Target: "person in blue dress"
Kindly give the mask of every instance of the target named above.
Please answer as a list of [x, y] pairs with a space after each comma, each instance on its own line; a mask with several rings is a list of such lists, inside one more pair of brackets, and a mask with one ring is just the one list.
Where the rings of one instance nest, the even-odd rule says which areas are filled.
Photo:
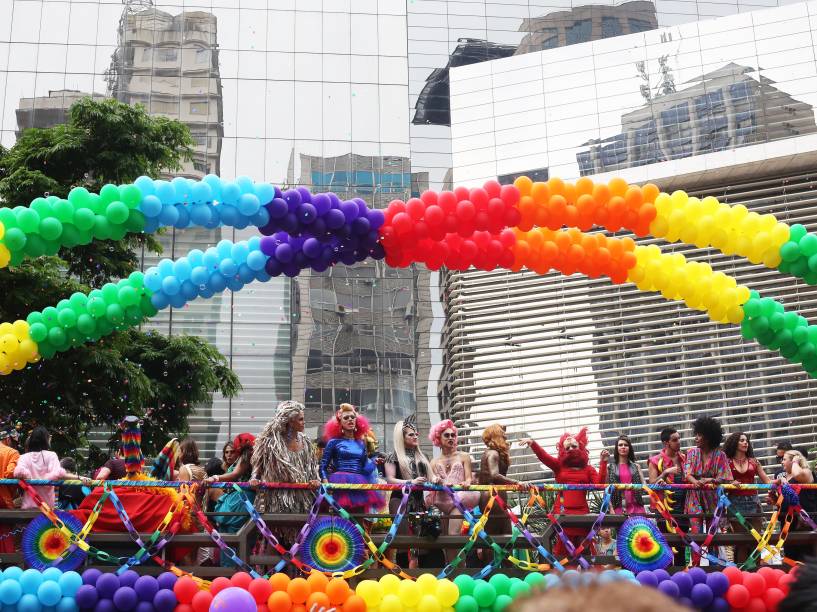
[[[326, 442], [320, 464], [320, 475], [323, 482], [359, 484], [375, 484], [377, 480], [377, 466], [369, 457], [366, 444], [363, 438], [370, 430], [369, 422], [364, 416], [359, 414], [353, 405], [345, 403], [340, 405], [334, 416], [325, 424], [324, 435]], [[381, 508], [384, 504], [384, 497], [380, 491], [372, 490], [337, 489], [329, 491], [338, 503], [352, 513], [366, 514], [373, 508]]]

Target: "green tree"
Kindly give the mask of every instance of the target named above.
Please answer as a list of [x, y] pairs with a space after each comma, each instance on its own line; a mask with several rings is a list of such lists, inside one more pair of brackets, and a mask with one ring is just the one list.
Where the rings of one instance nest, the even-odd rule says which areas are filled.
[[[172, 337], [133, 329], [112, 334], [96, 343], [72, 349], [0, 379], [0, 417], [21, 422], [27, 428], [41, 423], [51, 431], [55, 448], [64, 454], [88, 447], [87, 434], [93, 428], [114, 425], [127, 414], [144, 415], [143, 447], [153, 454], [169, 437], [187, 432], [187, 419], [196, 403], [206, 402], [215, 391], [231, 398], [240, 390], [240, 382], [216, 348], [195, 336], [176, 335]], [[12, 148], [0, 152], [0, 206], [25, 205], [35, 198], [49, 194], [64, 197], [77, 185], [98, 193], [105, 183], [128, 184], [141, 175], [157, 176], [161, 170], [177, 171], [190, 158], [192, 141], [187, 127], [177, 121], [148, 115], [142, 107], [126, 105], [113, 100], [96, 101], [86, 98], [72, 106], [68, 123], [51, 128], [25, 130]], [[85, 292], [127, 275], [138, 267], [137, 247], [161, 252], [160, 244], [144, 234], [127, 234], [122, 241], [97, 241], [89, 245], [61, 249], [57, 256], [42, 257], [0, 270], [0, 321], [24, 320], [29, 312], [52, 305], [78, 291]]]

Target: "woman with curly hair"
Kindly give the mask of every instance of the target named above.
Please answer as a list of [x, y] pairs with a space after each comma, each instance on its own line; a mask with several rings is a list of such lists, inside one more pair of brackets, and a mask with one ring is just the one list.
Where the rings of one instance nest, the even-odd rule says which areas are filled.
[[[320, 477], [324, 482], [350, 484], [376, 484], [378, 473], [375, 463], [370, 459], [364, 439], [370, 430], [369, 422], [363, 415], [359, 414], [354, 406], [344, 402], [325, 425], [324, 434], [326, 445], [321, 458], [319, 469]], [[336, 489], [330, 492], [339, 505], [351, 512], [364, 514], [373, 508], [381, 508], [384, 504], [384, 497], [379, 491], [367, 490]]]
[[[743, 432], [735, 432], [728, 436], [723, 446], [723, 451], [729, 459], [729, 465], [736, 484], [754, 484], [757, 476], [764, 484], [769, 484], [771, 480], [754, 456], [753, 449], [748, 435]], [[757, 490], [732, 490], [728, 494], [732, 507], [743, 515], [752, 526], [760, 533], [762, 527], [762, 510]], [[749, 546], [735, 546], [735, 562], [743, 562], [749, 554]], [[732, 528], [737, 531], [742, 530], [737, 520], [731, 520]]]
[[[431, 461], [432, 478], [438, 478], [441, 484], [452, 486], [468, 486], [472, 484], [472, 462], [470, 456], [466, 453], [458, 450], [458, 429], [449, 418], [434, 425], [428, 435], [429, 440], [443, 452]], [[439, 491], [425, 492], [426, 506], [436, 506], [442, 514], [448, 517], [446, 533], [450, 535], [455, 535], [459, 534], [462, 524], [461, 514], [450, 495]], [[463, 491], [458, 493], [458, 497], [461, 503], [465, 508], [470, 510], [479, 503], [480, 495], [478, 491]], [[453, 556], [453, 551], [445, 550], [446, 560], [450, 561]]]
[[[638, 464], [632, 444], [628, 436], [620, 435], [616, 440], [615, 460], [608, 463], [607, 482], [613, 484], [641, 484], [645, 482], [642, 470]], [[641, 491], [629, 489], [625, 490], [613, 489], [611, 505], [614, 514], [624, 514], [629, 516], [646, 514], [643, 504]]]
[[[715, 418], [700, 416], [693, 422], [693, 432], [696, 446], [687, 451], [684, 466], [685, 481], [694, 485], [715, 485], [733, 482], [733, 477], [727, 456], [720, 448], [723, 437], [721, 424]], [[693, 517], [714, 512], [717, 505], [717, 493], [714, 488], [706, 490], [692, 489], [687, 491], [685, 502], [684, 513]], [[690, 518], [690, 532], [700, 533], [702, 525], [701, 518]]]
[[[522, 484], [518, 481], [507, 477], [510, 466], [510, 450], [505, 425], [493, 424], [483, 430], [482, 439], [486, 447], [480, 460], [479, 483], [483, 485], [511, 485]], [[496, 503], [491, 510], [491, 514], [485, 526], [486, 533], [497, 535], [511, 532], [511, 522], [504, 510]], [[480, 506], [484, 510], [490, 498], [489, 492], [481, 492]], [[507, 492], [502, 491], [498, 494], [507, 502]]]

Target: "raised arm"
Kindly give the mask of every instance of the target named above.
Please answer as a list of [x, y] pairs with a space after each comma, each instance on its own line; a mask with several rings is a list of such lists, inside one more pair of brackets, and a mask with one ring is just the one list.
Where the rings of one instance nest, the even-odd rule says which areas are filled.
[[546, 451], [535, 441], [531, 441], [528, 445], [531, 450], [533, 451], [537, 458], [557, 476], [560, 470], [560, 464], [557, 458], [553, 457]]
[[600, 454], [600, 462], [598, 474], [594, 482], [599, 484], [607, 482], [609, 450], [603, 449]]

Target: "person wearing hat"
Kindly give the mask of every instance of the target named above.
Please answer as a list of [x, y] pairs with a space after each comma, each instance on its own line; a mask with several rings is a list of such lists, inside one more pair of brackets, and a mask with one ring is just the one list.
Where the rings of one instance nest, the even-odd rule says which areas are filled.
[[[16, 429], [5, 430], [0, 435], [0, 478], [13, 478], [15, 469], [20, 456], [18, 451], [9, 444], [17, 435]], [[4, 523], [0, 523], [0, 553], [14, 553], [14, 540], [10, 537], [1, 537], [11, 533], [11, 525]], [[13, 509], [15, 495], [17, 488], [13, 486], [0, 486], [0, 508], [7, 509]]]

